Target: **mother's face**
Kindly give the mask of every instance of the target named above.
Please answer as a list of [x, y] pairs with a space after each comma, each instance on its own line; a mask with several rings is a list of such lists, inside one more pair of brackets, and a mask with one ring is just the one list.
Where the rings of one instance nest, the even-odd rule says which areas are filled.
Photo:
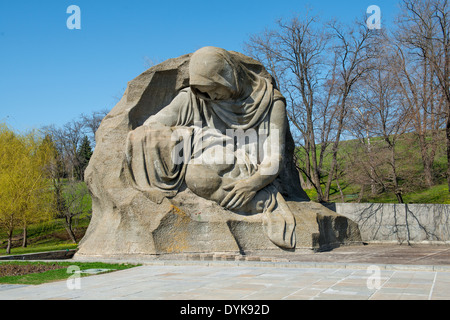
[[217, 84], [203, 85], [191, 85], [191, 88], [195, 94], [199, 97], [203, 99], [210, 100], [229, 100], [233, 97], [233, 92], [228, 88], [220, 84], [216, 83]]

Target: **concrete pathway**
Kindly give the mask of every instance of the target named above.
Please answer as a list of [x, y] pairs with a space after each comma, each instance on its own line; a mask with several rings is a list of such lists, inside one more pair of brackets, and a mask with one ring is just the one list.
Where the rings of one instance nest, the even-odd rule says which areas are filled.
[[[385, 300], [408, 299], [421, 300], [450, 299], [450, 262], [447, 258], [449, 254], [449, 247], [422, 247], [417, 250], [381, 247], [368, 248], [358, 247], [341, 248], [329, 253], [299, 256], [291, 261], [285, 261], [283, 257], [256, 259], [229, 261], [215, 259], [207, 261], [163, 260], [142, 262], [143, 266], [116, 272], [80, 278], [72, 275], [68, 280], [35, 286], [0, 285], [0, 300], [43, 300], [48, 299], [107, 300], [115, 299], [126, 300], [227, 300], [306, 300], [310, 299], [357, 300]], [[362, 258], [361, 252], [366, 253], [366, 259]]]
[[22, 286], [0, 285], [0, 300], [16, 300], [25, 299], [29, 300], [58, 299], [104, 300], [117, 299], [208, 300], [280, 300], [329, 299], [373, 300], [418, 299], [422, 300], [439, 299], [450, 299], [450, 272], [440, 271], [400, 270], [381, 270], [374, 265], [366, 269], [332, 268], [288, 268], [223, 265], [198, 265], [148, 265], [111, 273], [34, 286]]

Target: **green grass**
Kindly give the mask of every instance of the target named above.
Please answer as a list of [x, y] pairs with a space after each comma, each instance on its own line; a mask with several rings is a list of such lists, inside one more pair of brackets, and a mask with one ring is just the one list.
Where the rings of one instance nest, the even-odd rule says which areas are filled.
[[[54, 239], [55, 243], [53, 244], [44, 244], [46, 245], [39, 244], [31, 246], [25, 248], [19, 247], [15, 248], [11, 251], [11, 255], [19, 255], [32, 253], [43, 252], [53, 251], [68, 250], [77, 249], [78, 244], [67, 243], [63, 242], [61, 243]], [[4, 252], [0, 252], [0, 256], [5, 255], [7, 254]]]
[[[403, 194], [404, 203], [411, 204], [450, 204], [450, 195], [447, 184], [440, 184], [427, 189], [413, 191]], [[396, 196], [392, 193], [387, 192], [382, 194], [371, 197], [367, 194], [361, 200], [361, 202], [376, 203], [398, 203]], [[345, 202], [356, 202], [359, 190], [350, 186], [344, 189], [344, 194]], [[317, 193], [315, 189], [311, 189], [309, 190], [305, 190], [311, 200], [316, 201], [317, 199]], [[339, 192], [331, 193], [330, 202], [342, 202]]]
[[[443, 184], [435, 186], [423, 190], [419, 190], [407, 193], [403, 195], [403, 199], [405, 203], [410, 204], [417, 204], [421, 203], [426, 204], [431, 204], [435, 203], [442, 204], [450, 204], [450, 194], [448, 190], [448, 186], [446, 184]], [[387, 203], [393, 203], [397, 202], [395, 195], [391, 194], [384, 194], [377, 197], [372, 198], [370, 202]]]
[[[27, 231], [28, 234], [27, 239], [28, 244], [26, 248], [21, 248], [22, 240], [13, 241], [13, 246], [11, 250], [11, 255], [60, 250], [72, 249], [76, 249], [77, 245], [72, 243], [68, 238], [63, 219], [51, 219], [53, 220], [33, 224], [28, 226]], [[92, 204], [91, 197], [87, 195], [83, 200], [82, 204], [84, 213], [74, 218], [73, 225], [77, 235], [78, 241], [80, 241], [90, 222], [91, 210]], [[5, 230], [0, 230], [0, 255], [6, 255], [6, 242], [7, 236]], [[21, 238], [23, 230], [19, 227], [15, 231], [12, 238]], [[74, 187], [78, 190], [86, 189], [87, 187], [84, 182], [80, 182]]]
[[[439, 140], [433, 167], [434, 181], [436, 185], [430, 188], [424, 188], [423, 167], [419, 145], [416, 137], [411, 133], [407, 133], [398, 140], [396, 149], [397, 151], [397, 171], [400, 187], [404, 190], [403, 199], [405, 203], [450, 204], [450, 195], [445, 177], [445, 173], [447, 168], [447, 161], [445, 149], [445, 136], [443, 130], [437, 138]], [[351, 182], [352, 167], [345, 167], [349, 164], [348, 159], [354, 157], [360, 143], [358, 140], [347, 140], [340, 143], [338, 154], [339, 169], [344, 171], [344, 175], [339, 180], [343, 190], [345, 202], [358, 202], [361, 186]], [[385, 191], [384, 193], [371, 196], [369, 190], [366, 190], [360, 202], [379, 203], [399, 203], [393, 191]], [[340, 194], [335, 182], [331, 184], [330, 197], [330, 202], [342, 202]], [[332, 160], [330, 152], [327, 152], [324, 158], [324, 172], [328, 172]], [[317, 193], [315, 189], [305, 190], [308, 195], [313, 201], [317, 201]], [[372, 137], [370, 141], [374, 147], [378, 143], [384, 143], [381, 138]], [[305, 158], [299, 148], [299, 159]], [[324, 177], [322, 183], [326, 182], [327, 177]]]
[[[107, 269], [122, 270], [138, 266], [133, 264], [112, 264], [96, 262], [56, 262], [0, 262], [0, 267], [5, 264], [24, 265], [41, 264], [39, 265], [51, 264], [55, 264], [66, 267], [61, 269], [51, 270], [40, 273], [34, 273], [18, 276], [10, 276], [0, 277], [0, 284], [12, 284], [33, 285], [37, 285], [50, 282], [65, 280], [74, 275], [72, 273], [68, 273], [68, 267], [72, 266], [76, 266], [80, 268], [80, 270], [95, 269]], [[81, 274], [82, 277], [90, 275], [88, 274]]]
[[[28, 244], [26, 248], [21, 247], [22, 240], [14, 241], [11, 251], [11, 255], [61, 250], [72, 249], [76, 249], [77, 245], [68, 240], [68, 234], [60, 220], [54, 220], [49, 222], [28, 226]], [[80, 240], [89, 223], [89, 219], [81, 217], [76, 225], [78, 235]], [[0, 256], [6, 254], [6, 235], [2, 236], [0, 233], [0, 243], [3, 243], [0, 248]], [[14, 235], [17, 236], [22, 236], [22, 230], [18, 229]]]
[[450, 195], [447, 183], [432, 187], [419, 193], [411, 193], [407, 196], [407, 200], [410, 203], [431, 203], [450, 204]]

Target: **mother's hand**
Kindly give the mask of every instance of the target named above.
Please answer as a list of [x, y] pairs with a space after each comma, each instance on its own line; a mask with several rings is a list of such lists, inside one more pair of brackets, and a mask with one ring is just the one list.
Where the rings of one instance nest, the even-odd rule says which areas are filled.
[[238, 209], [244, 206], [250, 202], [255, 196], [258, 190], [255, 187], [249, 180], [242, 180], [236, 181], [223, 187], [223, 189], [227, 191], [230, 190], [230, 191], [220, 204], [223, 207], [229, 210]]

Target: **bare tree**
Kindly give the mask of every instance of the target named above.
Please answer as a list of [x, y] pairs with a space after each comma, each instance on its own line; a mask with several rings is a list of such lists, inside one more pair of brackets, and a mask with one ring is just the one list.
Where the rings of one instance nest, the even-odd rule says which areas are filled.
[[277, 30], [267, 30], [262, 34], [252, 36], [246, 45], [247, 53], [264, 63], [279, 84], [281, 90], [287, 99], [287, 114], [293, 129], [293, 133], [301, 149], [303, 165], [300, 169], [317, 191], [319, 201], [323, 201], [323, 194], [321, 186], [321, 176], [319, 164], [320, 155], [317, 155], [315, 124], [318, 115], [316, 101], [317, 103], [318, 91], [323, 77], [321, 67], [325, 63], [324, 56], [328, 40], [322, 26], [318, 22], [318, 18], [307, 16], [303, 17], [295, 17], [287, 21], [277, 20]]
[[376, 45], [372, 41], [376, 34], [361, 23], [355, 23], [353, 28], [347, 28], [334, 22], [330, 24], [332, 35], [335, 39], [335, 45], [333, 46], [334, 54], [337, 60], [334, 65], [338, 65], [338, 74], [339, 72], [337, 99], [335, 103], [335, 111], [333, 117], [336, 117], [336, 124], [337, 122], [335, 137], [332, 147], [332, 159], [324, 194], [324, 198], [327, 202], [329, 199], [331, 184], [338, 165], [337, 158], [340, 141], [345, 125], [349, 109], [351, 108], [352, 95], [355, 86], [372, 68], [371, 61], [374, 55], [372, 48]]
[[73, 180], [79, 176], [80, 166], [80, 161], [77, 153], [77, 149], [84, 136], [83, 131], [84, 125], [82, 121], [75, 120], [67, 123], [61, 128], [51, 125], [43, 128], [44, 134], [51, 136], [59, 155], [61, 158], [61, 162], [64, 163], [65, 173]]
[[[431, 55], [430, 50], [433, 46], [432, 41], [432, 35], [434, 31], [433, 23], [431, 17], [431, 11], [425, 14], [429, 17], [424, 19], [421, 23], [413, 28], [411, 28], [411, 21], [405, 11], [400, 17], [398, 23], [399, 29], [395, 35], [395, 47], [399, 60], [399, 68], [395, 69], [397, 78], [404, 98], [411, 108], [412, 126], [414, 134], [416, 135], [421, 154], [422, 162], [424, 170], [424, 176], [425, 184], [429, 187], [434, 184], [433, 171], [433, 165], [439, 143], [439, 132], [444, 126], [445, 117], [444, 114], [444, 100], [439, 87], [435, 69], [432, 65], [429, 59]], [[404, 5], [414, 7], [416, 4], [406, 4]]]
[[[424, 108], [430, 103], [438, 102], [443, 105], [443, 112], [446, 124], [447, 158], [448, 162], [447, 173], [447, 180], [450, 191], [450, 4], [448, 0], [402, 0], [402, 13], [398, 20], [398, 25], [401, 33], [399, 37], [403, 45], [408, 49], [410, 54], [414, 54], [418, 56], [422, 63], [422, 67], [423, 73], [422, 80], [429, 79], [426, 83], [431, 83], [432, 79], [436, 79], [440, 91], [435, 93], [434, 88], [423, 86], [426, 91], [422, 100]], [[430, 158], [424, 162], [430, 162], [433, 154], [432, 150], [430, 155], [424, 154], [424, 156]], [[433, 114], [439, 115], [439, 111], [433, 111]]]
[[109, 111], [106, 109], [104, 109], [99, 111], [95, 111], [90, 114], [82, 114], [80, 117], [83, 124], [83, 128], [85, 133], [89, 138], [92, 147], [95, 147], [95, 134], [99, 127], [102, 121], [108, 113]]
[[54, 182], [55, 208], [56, 218], [63, 219], [65, 228], [72, 242], [76, 244], [78, 240], [75, 233], [73, 225], [73, 219], [86, 212], [85, 207], [87, 199], [89, 195], [88, 191], [85, 185], [72, 182], [68, 183], [69, 184], [61, 183], [56, 179]]
[[434, 73], [427, 62], [423, 59], [410, 63], [404, 52], [400, 48], [398, 51], [400, 59], [399, 64], [400, 68], [397, 70], [396, 75], [402, 91], [402, 95], [406, 103], [410, 106], [411, 114], [411, 123], [413, 131], [417, 139], [420, 150], [424, 173], [425, 184], [430, 187], [434, 184], [433, 171], [433, 167], [439, 142], [438, 138], [440, 129], [443, 128], [444, 118], [442, 113], [443, 109], [443, 103], [442, 96], [438, 94], [439, 89], [436, 85]]
[[[280, 89], [287, 99], [287, 112], [299, 150], [300, 159], [299, 168], [317, 192], [319, 202], [328, 201], [332, 183], [337, 178], [338, 166], [338, 152], [340, 140], [343, 132], [353, 89], [368, 69], [370, 56], [370, 40], [373, 35], [363, 24], [355, 24], [351, 29], [335, 22], [326, 24], [319, 22], [318, 18], [306, 15], [302, 17], [295, 17], [287, 21], [279, 19], [276, 30], [267, 30], [261, 34], [252, 36], [246, 45], [247, 53], [262, 62], [273, 75], [279, 84]], [[331, 165], [326, 169], [326, 157], [331, 157]]]
[[61, 127], [58, 127], [54, 125], [47, 126], [42, 129], [43, 133], [52, 137], [52, 140], [58, 151], [58, 156], [60, 159], [60, 163], [64, 163], [64, 174], [73, 180], [82, 180], [83, 176], [84, 176], [83, 171], [86, 166], [83, 156], [79, 149], [87, 135], [91, 146], [95, 146], [95, 133], [100, 125], [101, 122], [108, 112], [105, 108], [105, 110], [95, 111], [88, 115], [82, 113], [79, 118], [68, 122]]
[[46, 178], [51, 182], [52, 197], [50, 201], [52, 214], [55, 218], [63, 220], [65, 228], [72, 242], [77, 244], [77, 240], [73, 225], [73, 220], [75, 218], [83, 213], [88, 213], [89, 208], [87, 206], [89, 195], [86, 185], [77, 181], [71, 181], [67, 182], [63, 177], [63, 163], [55, 143], [50, 135], [47, 135], [44, 140], [47, 152], [51, 155], [44, 168]]
[[[395, 76], [394, 70], [399, 66], [398, 56], [392, 54], [391, 47], [387, 44], [380, 43], [380, 49], [368, 76], [363, 80], [359, 89], [359, 108], [356, 106], [352, 116], [355, 120], [353, 128], [363, 145], [354, 156], [361, 173], [369, 179], [359, 181], [363, 186], [369, 184], [376, 184], [381, 187], [381, 191], [393, 191], [399, 203], [403, 203], [403, 190], [405, 183], [401, 184], [399, 180], [407, 180], [400, 174], [398, 142], [408, 130], [411, 119], [410, 105], [402, 99], [400, 86]], [[374, 141], [369, 140], [371, 136], [379, 138]], [[364, 137], [364, 131], [367, 136], [367, 143]]]

